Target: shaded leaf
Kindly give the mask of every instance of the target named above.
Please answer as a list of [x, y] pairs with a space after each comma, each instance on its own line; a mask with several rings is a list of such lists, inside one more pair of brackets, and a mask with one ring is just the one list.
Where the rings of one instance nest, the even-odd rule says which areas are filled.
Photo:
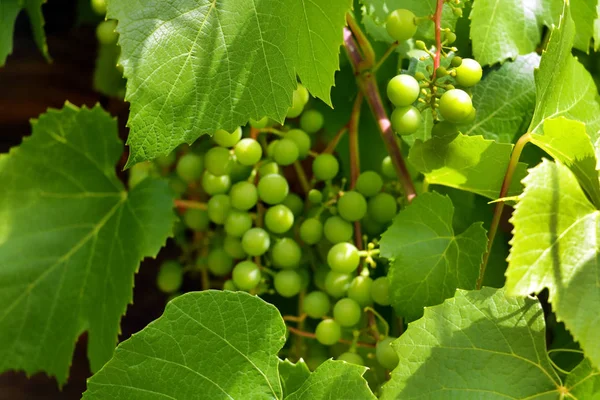
[[589, 360], [585, 359], [575, 368], [571, 372], [567, 377], [566, 384], [567, 390], [578, 399], [583, 399], [596, 400], [600, 399], [600, 371], [593, 368]]
[[46, 0], [2, 0], [0, 3], [0, 66], [5, 64], [7, 56], [11, 54], [13, 50], [13, 34], [17, 17], [22, 10], [26, 10], [29, 17], [35, 42], [45, 58], [49, 61], [51, 60], [48, 51], [44, 29], [44, 20], [41, 9]]
[[281, 383], [283, 390], [283, 396], [285, 397], [299, 389], [309, 377], [311, 373], [306, 363], [301, 359], [295, 364], [286, 358], [285, 360], [280, 360], [279, 365], [279, 372]]

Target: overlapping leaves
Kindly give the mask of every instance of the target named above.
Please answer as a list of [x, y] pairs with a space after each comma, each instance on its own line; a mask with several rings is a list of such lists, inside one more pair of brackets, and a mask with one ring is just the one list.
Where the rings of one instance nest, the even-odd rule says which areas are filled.
[[17, 17], [21, 11], [25, 10], [29, 17], [32, 28], [34, 39], [38, 47], [46, 59], [50, 59], [48, 51], [44, 29], [44, 20], [41, 7], [47, 0], [2, 0], [0, 3], [0, 66], [5, 64], [7, 56], [11, 54], [13, 49], [13, 33]]

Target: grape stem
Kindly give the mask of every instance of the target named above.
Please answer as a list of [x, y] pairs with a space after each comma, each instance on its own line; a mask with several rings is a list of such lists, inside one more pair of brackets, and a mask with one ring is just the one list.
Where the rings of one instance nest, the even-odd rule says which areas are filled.
[[436, 50], [434, 58], [434, 67], [433, 71], [432, 80], [435, 81], [436, 72], [440, 65], [441, 61], [441, 52], [442, 48], [441, 39], [441, 23], [444, 0], [437, 0], [437, 4], [435, 13], [433, 19], [435, 26], [435, 30]]
[[299, 161], [295, 161], [293, 165], [297, 175], [298, 179], [300, 182], [302, 189], [307, 195], [311, 188], [311, 187], [308, 180], [304, 170], [302, 166]]
[[371, 70], [373, 74], [374, 73], [378, 70], [391, 54], [395, 51], [399, 44], [399, 42], [397, 41], [393, 43], [390, 46], [374, 66]]
[[[316, 339], [316, 335], [314, 333], [308, 332], [295, 328], [288, 326], [288, 329], [292, 334], [308, 338], [315, 339]], [[375, 348], [377, 346], [376, 345], [372, 343], [360, 342], [356, 342], [356, 346], [361, 347], [371, 348]], [[337, 342], [346, 344], [351, 345], [353, 344], [353, 341], [348, 340], [344, 339], [341, 339]]]
[[[521, 155], [525, 145], [531, 140], [530, 134], [526, 132], [517, 142], [514, 147], [505, 175], [499, 195], [499, 199], [504, 199], [507, 195], [511, 185], [513, 176], [518, 164]], [[493, 244], [498, 228], [504, 208], [504, 200], [499, 200], [495, 206], [493, 217], [488, 234], [488, 240], [487, 249], [482, 262], [479, 275], [476, 286], [478, 290], [481, 289], [486, 269]]]
[[333, 153], [339, 142], [343, 136], [348, 130], [348, 123], [338, 130], [338, 131], [334, 137], [329, 143], [327, 147], [322, 151], [322, 154], [329, 154]]
[[208, 208], [207, 204], [205, 203], [189, 200], [175, 199], [174, 202], [175, 206], [182, 209], [194, 209], [207, 210]]
[[[364, 98], [362, 93], [359, 92], [355, 100], [348, 126], [349, 138], [350, 172], [350, 188], [354, 190], [360, 171], [360, 161], [359, 142], [358, 129], [360, 118], [360, 113]], [[362, 234], [360, 221], [354, 221], [354, 241], [356, 246], [360, 251], [362, 248]], [[362, 269], [362, 264], [358, 272]]]
[[363, 54], [359, 63], [361, 67], [367, 68], [372, 67], [375, 63], [375, 54], [370, 42], [366, 36], [362, 31], [359, 26], [353, 14], [347, 12], [346, 17], [346, 21], [348, 25], [353, 33], [361, 49]]

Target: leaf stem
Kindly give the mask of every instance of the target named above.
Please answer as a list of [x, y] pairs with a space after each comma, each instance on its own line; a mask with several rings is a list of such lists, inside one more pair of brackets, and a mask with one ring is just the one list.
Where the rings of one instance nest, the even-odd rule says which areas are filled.
[[[507, 195], [511, 185], [514, 174], [524, 147], [531, 139], [530, 133], [526, 133], [518, 140], [513, 149], [499, 195], [499, 199], [504, 199]], [[476, 286], [478, 290], [481, 289], [486, 269], [495, 237], [498, 229], [504, 207], [504, 201], [501, 200], [496, 203], [493, 217], [488, 234], [488, 240], [487, 249], [482, 262], [479, 275]]]
[[207, 210], [208, 208], [206, 203], [199, 202], [190, 200], [175, 199], [174, 202], [175, 206], [179, 208], [186, 209], [194, 209]]
[[[315, 339], [316, 339], [316, 335], [314, 333], [308, 332], [295, 328], [288, 326], [288, 330], [293, 334], [308, 338]], [[376, 345], [372, 343], [360, 342], [356, 342], [356, 346], [361, 347], [371, 348], [375, 348], [377, 346]], [[348, 340], [344, 339], [340, 339], [338, 342], [350, 345], [354, 344], [353, 343], [353, 341]]]

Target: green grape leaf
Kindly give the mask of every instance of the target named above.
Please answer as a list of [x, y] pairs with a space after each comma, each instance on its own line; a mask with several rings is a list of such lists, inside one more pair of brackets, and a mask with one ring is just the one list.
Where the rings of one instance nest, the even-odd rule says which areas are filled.
[[382, 236], [380, 243], [381, 255], [393, 261], [388, 272], [390, 283], [390, 294], [392, 305], [398, 314], [412, 320], [421, 316], [425, 307], [438, 304], [452, 296], [457, 288], [474, 289], [479, 273], [479, 269], [487, 244], [486, 232], [481, 223], [474, 223], [461, 233], [457, 235], [453, 228], [454, 207], [450, 199], [437, 193], [424, 193], [416, 198], [408, 207], [398, 213], [392, 224]]
[[111, 0], [108, 5], [108, 17], [117, 19], [122, 51], [120, 62], [128, 79], [126, 99], [131, 103], [129, 144], [132, 148], [128, 165], [167, 154], [181, 143], [190, 143], [200, 136], [221, 128], [230, 131], [252, 119], [260, 119], [265, 115], [281, 123], [292, 101], [292, 92], [296, 87], [296, 74], [312, 94], [330, 104], [330, 91], [339, 62], [339, 54], [346, 14], [352, 5], [352, 0], [335, 0], [324, 2], [288, 0], [211, 0], [153, 1]]
[[569, 393], [570, 393], [577, 399], [596, 400], [600, 400], [600, 371], [594, 369], [589, 360], [585, 359], [571, 371], [567, 377], [565, 385]]
[[473, 103], [477, 110], [475, 121], [463, 128], [462, 132], [467, 135], [481, 135], [486, 139], [491, 139], [501, 143], [513, 143], [515, 138], [525, 133], [532, 117], [535, 106], [536, 92], [534, 77], [534, 69], [539, 66], [540, 57], [536, 52], [523, 56], [518, 56], [514, 62], [506, 62], [499, 69], [491, 71], [483, 80], [472, 89]]
[[554, 118], [561, 116], [585, 123], [587, 131], [593, 142], [597, 140], [600, 127], [600, 107], [596, 101], [597, 89], [593, 79], [588, 71], [577, 60], [571, 53], [575, 32], [575, 26], [570, 16], [568, 5], [565, 1], [565, 10], [558, 27], [553, 29], [546, 49], [542, 56], [539, 68], [535, 74], [537, 93], [537, 103], [529, 132], [540, 133], [545, 119]]
[[279, 373], [284, 397], [285, 397], [299, 389], [309, 377], [311, 373], [307, 365], [303, 359], [301, 359], [295, 364], [286, 358], [285, 360], [280, 360], [279, 365]]
[[116, 44], [104, 45], [99, 43], [98, 50], [98, 55], [96, 60], [96, 64], [94, 72], [94, 89], [102, 94], [115, 97], [120, 96], [121, 98], [124, 93], [126, 82], [117, 66], [120, 53], [120, 48]]
[[[492, 140], [487, 140], [480, 136], [468, 136], [460, 134], [450, 143], [444, 138], [433, 138], [425, 142], [417, 140], [409, 152], [409, 161], [417, 170], [423, 173], [430, 184], [444, 185], [476, 193], [493, 200], [498, 198], [513, 146], [510, 144], [498, 143]], [[526, 166], [519, 162], [509, 193], [509, 197], [521, 192], [520, 179], [526, 175]]]
[[[598, 0], [569, 0], [571, 12], [571, 16], [575, 24], [576, 30], [573, 46], [578, 49], [585, 52], [589, 52], [591, 39], [594, 34], [594, 22], [598, 16], [597, 9]], [[547, 0], [544, 9], [544, 21], [547, 26], [556, 25], [560, 23], [560, 17], [563, 11], [565, 0]]]
[[13, 52], [13, 34], [17, 17], [22, 10], [26, 11], [29, 17], [32, 28], [34, 39], [38, 47], [47, 61], [51, 60], [48, 50], [44, 29], [44, 20], [41, 7], [47, 0], [2, 0], [0, 3], [0, 66], [4, 65], [8, 56]]
[[68, 104], [61, 110], [50, 110], [33, 123], [33, 134], [8, 154], [0, 156], [0, 222], [0, 366], [0, 372], [10, 369], [23, 370], [29, 374], [41, 371], [56, 376], [60, 383], [65, 383], [76, 340], [84, 331], [88, 331], [88, 357], [93, 371], [98, 370], [112, 355], [119, 331], [119, 319], [132, 299], [133, 278], [142, 258], [156, 255], [170, 233], [175, 219], [172, 194], [166, 182], [147, 179], [127, 193], [115, 173], [115, 166], [124, 149], [117, 136], [117, 122], [98, 106], [91, 109], [77, 107]]
[[535, 134], [531, 134], [531, 142], [538, 146], [554, 158], [569, 168], [575, 174], [583, 188], [593, 201], [596, 207], [600, 207], [600, 184], [596, 167], [597, 162], [594, 148], [586, 132], [584, 123], [569, 120], [561, 117], [557, 119], [551, 119], [545, 120], [543, 127], [543, 135]]
[[598, 284], [600, 252], [600, 212], [587, 199], [575, 176], [566, 166], [544, 160], [541, 164], [532, 169], [524, 181], [525, 189], [518, 202], [512, 218], [514, 228], [506, 285], [508, 293], [512, 295], [527, 295], [540, 292], [545, 288], [549, 288], [549, 299], [558, 320], [564, 322], [576, 341], [580, 344], [586, 355], [595, 366], [600, 365], [600, 317], [597, 311], [600, 307], [600, 288]]
[[393, 371], [391, 379], [383, 388], [382, 400], [395, 399], [430, 399], [434, 400], [457, 399], [557, 399], [562, 384], [551, 366], [545, 347], [545, 330], [543, 310], [538, 301], [529, 297], [508, 297], [503, 289], [484, 288], [471, 292], [458, 290], [454, 297], [437, 306], [426, 309], [423, 318], [410, 324], [406, 332], [392, 344], [401, 359], [398, 365]]
[[340, 399], [372, 400], [376, 399], [362, 376], [367, 369], [365, 367], [347, 363], [343, 361], [335, 361], [330, 359], [326, 361], [317, 368], [297, 391], [286, 397], [287, 400]]

